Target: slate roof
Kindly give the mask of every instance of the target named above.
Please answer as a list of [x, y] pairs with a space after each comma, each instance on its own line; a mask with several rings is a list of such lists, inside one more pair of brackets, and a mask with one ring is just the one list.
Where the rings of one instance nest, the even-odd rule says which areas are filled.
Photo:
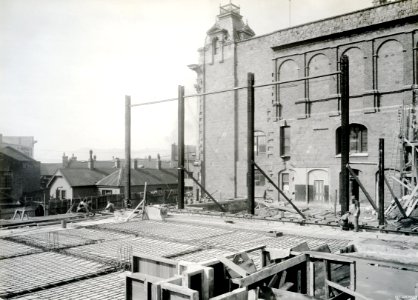
[[32, 162], [35, 161], [34, 159], [13, 148], [8, 146], [0, 148], [0, 153], [18, 161], [28, 161]]
[[111, 171], [104, 169], [92, 169], [84, 168], [86, 169], [76, 168], [63, 168], [59, 170], [63, 176], [68, 182], [72, 187], [81, 186], [91, 186], [96, 184], [100, 180], [104, 178], [109, 175]]
[[[148, 185], [157, 185], [166, 184], [168, 185], [177, 184], [177, 169], [149, 169], [142, 168], [138, 169], [131, 169], [131, 186], [141, 186], [145, 184], [146, 181]], [[126, 175], [123, 169], [119, 169], [108, 176], [104, 178], [97, 182], [97, 186], [109, 186], [116, 187], [123, 186], [125, 181]]]
[[[94, 161], [94, 168], [101, 169], [110, 169], [114, 168], [114, 164], [116, 164], [112, 161]], [[67, 168], [88, 168], [88, 161], [84, 161], [70, 160]]]
[[41, 163], [40, 168], [41, 176], [53, 176], [56, 172], [58, 169], [62, 168], [62, 164], [60, 163]]

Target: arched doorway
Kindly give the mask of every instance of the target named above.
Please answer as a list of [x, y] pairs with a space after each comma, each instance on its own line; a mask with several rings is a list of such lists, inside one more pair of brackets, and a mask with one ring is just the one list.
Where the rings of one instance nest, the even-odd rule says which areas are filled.
[[329, 199], [329, 186], [328, 171], [321, 169], [315, 169], [308, 172], [308, 202], [312, 202], [319, 203], [327, 202]]

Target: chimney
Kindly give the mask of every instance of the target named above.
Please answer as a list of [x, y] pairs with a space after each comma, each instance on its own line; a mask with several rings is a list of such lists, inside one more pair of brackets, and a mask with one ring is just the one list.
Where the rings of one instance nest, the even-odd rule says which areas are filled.
[[160, 154], [157, 154], [157, 162], [156, 167], [159, 171], [161, 168], [161, 163]]
[[116, 157], [114, 160], [114, 167], [118, 169], [120, 168], [120, 159]]
[[65, 155], [65, 153], [63, 153], [62, 160], [62, 164], [63, 168], [67, 168], [68, 167], [69, 159], [68, 161], [68, 156]]
[[91, 170], [95, 169], [94, 168], [93, 151], [91, 150], [90, 150], [89, 153], [88, 168]]
[[171, 161], [174, 162], [172, 161], [176, 161], [178, 160], [177, 147], [177, 146], [174, 142], [171, 146]]
[[134, 170], [137, 170], [138, 168], [138, 161], [139, 160], [135, 159], [134, 158], [133, 165]]
[[148, 160], [150, 163], [151, 159], [151, 155], [148, 156]]

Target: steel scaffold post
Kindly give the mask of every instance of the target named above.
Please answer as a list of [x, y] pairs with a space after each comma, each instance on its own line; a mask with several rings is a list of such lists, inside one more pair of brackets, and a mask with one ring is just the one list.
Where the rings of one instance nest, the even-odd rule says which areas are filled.
[[378, 177], [379, 175], [378, 186], [378, 192], [379, 200], [378, 213], [379, 225], [383, 225], [385, 224], [384, 203], [384, 184], [385, 186], [384, 177], [384, 139], [380, 137], [379, 142], [379, 172]]
[[346, 167], [349, 163], [349, 146], [350, 148], [349, 139], [350, 132], [349, 123], [349, 61], [347, 55], [342, 55], [340, 62], [340, 69], [341, 73], [340, 77], [341, 97], [341, 134], [340, 138], [341, 160], [340, 187], [340, 195], [341, 215], [343, 215], [349, 211], [349, 172]]
[[125, 164], [124, 168], [125, 174], [125, 199], [124, 204], [125, 208], [127, 207], [131, 197], [131, 96], [125, 96]]
[[178, 209], [184, 209], [184, 195], [185, 197], [184, 188], [184, 131], [184, 86], [178, 86], [178, 202]]
[[254, 73], [248, 73], [247, 78], [247, 141], [247, 211], [250, 215], [255, 213], [255, 204], [254, 177], [255, 175], [253, 163], [254, 161]]

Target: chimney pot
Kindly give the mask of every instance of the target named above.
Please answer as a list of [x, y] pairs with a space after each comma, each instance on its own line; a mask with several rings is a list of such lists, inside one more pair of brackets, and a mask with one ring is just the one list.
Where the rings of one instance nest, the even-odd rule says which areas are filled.
[[91, 170], [95, 169], [94, 168], [94, 163], [93, 156], [93, 152], [91, 149], [89, 152], [90, 158], [89, 156], [88, 167]]
[[114, 164], [115, 168], [118, 168], [119, 170], [120, 166], [120, 159], [116, 157], [115, 160], [115, 166]]
[[135, 170], [139, 169], [138, 168], [138, 160], [136, 159], [134, 159], [133, 164]]
[[157, 154], [157, 163], [156, 167], [157, 169], [161, 169], [161, 163], [160, 154]]
[[64, 155], [66, 154], [64, 153], [63, 152], [62, 161], [63, 168], [67, 168], [68, 167], [69, 159], [68, 161], [68, 156]]

